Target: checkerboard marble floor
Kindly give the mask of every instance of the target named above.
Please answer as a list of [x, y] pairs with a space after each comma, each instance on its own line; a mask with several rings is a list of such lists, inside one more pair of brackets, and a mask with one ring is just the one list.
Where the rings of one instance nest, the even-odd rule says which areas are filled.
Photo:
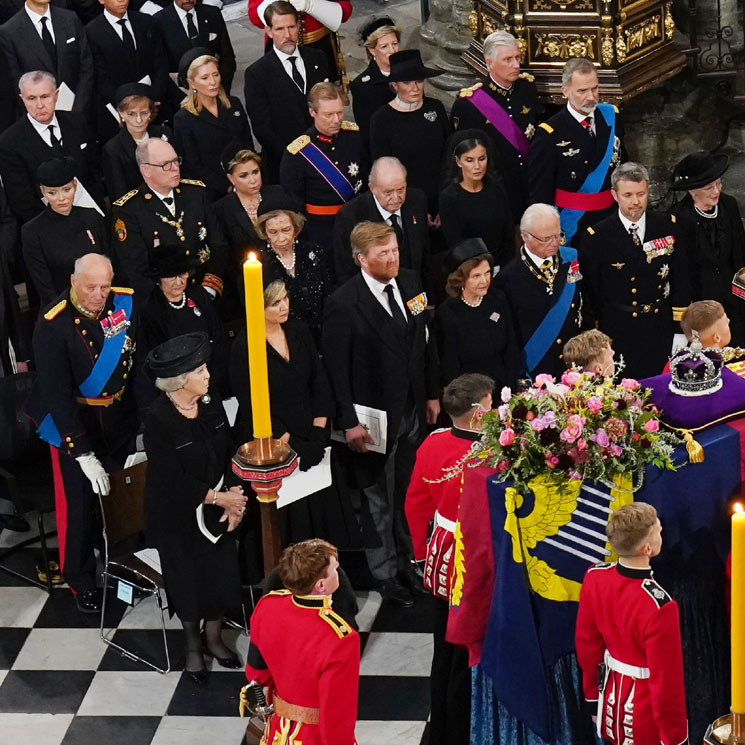
[[[166, 624], [173, 671], [164, 676], [128, 659], [100, 641], [97, 616], [86, 616], [77, 611], [72, 594], [63, 586], [49, 593], [0, 572], [0, 745], [242, 745], [247, 722], [238, 717], [238, 694], [246, 679], [242, 671], [228, 671], [214, 664], [208, 684], [200, 689], [182, 675], [183, 649], [179, 622], [175, 617]], [[377, 592], [359, 593], [362, 652], [357, 737], [358, 745], [418, 745], [427, 741], [426, 726], [429, 713], [429, 672], [432, 654], [431, 607], [426, 597], [419, 596], [413, 609], [397, 609], [382, 603]], [[154, 656], [163, 651], [159, 617], [154, 600], [148, 598], [132, 609], [115, 599], [107, 611], [106, 624], [116, 639]], [[5, 563], [26, 572], [33, 571], [35, 550], [26, 549]], [[245, 659], [249, 638], [230, 628], [224, 634]], [[0, 547], [26, 536], [7, 532], [0, 533]]]

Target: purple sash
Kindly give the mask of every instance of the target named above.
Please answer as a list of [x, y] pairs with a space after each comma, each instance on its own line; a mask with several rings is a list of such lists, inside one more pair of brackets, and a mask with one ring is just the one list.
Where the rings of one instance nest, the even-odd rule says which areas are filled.
[[470, 100], [477, 109], [497, 130], [523, 157], [527, 161], [529, 153], [529, 141], [504, 108], [499, 105], [492, 97], [480, 87], [470, 96]]

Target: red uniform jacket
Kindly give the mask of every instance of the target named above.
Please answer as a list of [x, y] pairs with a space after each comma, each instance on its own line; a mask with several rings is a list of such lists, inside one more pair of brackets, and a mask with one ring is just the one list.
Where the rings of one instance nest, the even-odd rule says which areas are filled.
[[631, 569], [615, 563], [602, 563], [588, 569], [581, 589], [575, 639], [578, 660], [582, 671], [584, 695], [589, 702], [598, 700], [598, 665], [603, 661], [606, 650], [616, 660], [630, 666], [649, 669], [649, 678], [638, 678], [615, 671], [609, 671], [605, 684], [599, 725], [602, 737], [616, 745], [678, 745], [688, 741], [681, 641], [677, 603], [652, 578], [651, 569]]
[[262, 597], [251, 617], [251, 637], [246, 674], [249, 681], [256, 680], [270, 689], [269, 702], [274, 691], [286, 702], [294, 705], [319, 709], [319, 724], [304, 724], [273, 715], [269, 723], [268, 743], [274, 743], [274, 733], [287, 732], [286, 745], [355, 745], [354, 729], [357, 715], [360, 655], [359, 635], [331, 608], [330, 596], [294, 596], [285, 589]]
[[[304, 13], [300, 13], [301, 19], [301, 26], [303, 30], [303, 39], [304, 43], [311, 43], [321, 37], [316, 33], [325, 27], [313, 17], [303, 12]], [[254, 25], [261, 29], [265, 28], [264, 17], [260, 18], [257, 12], [262, 0], [249, 0], [248, 5], [248, 14], [249, 18]], [[342, 23], [348, 20], [352, 12], [352, 5], [350, 0], [336, 0], [342, 6]]]

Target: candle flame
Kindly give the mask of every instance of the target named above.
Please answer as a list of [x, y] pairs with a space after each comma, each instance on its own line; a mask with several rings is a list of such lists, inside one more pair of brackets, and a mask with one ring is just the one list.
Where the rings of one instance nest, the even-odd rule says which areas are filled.
[[249, 252], [248, 257], [248, 261], [256, 261], [257, 259], [256, 254], [253, 252]]
[[739, 502], [734, 504], [734, 511], [737, 513], [743, 513], [745, 510], [742, 505]]

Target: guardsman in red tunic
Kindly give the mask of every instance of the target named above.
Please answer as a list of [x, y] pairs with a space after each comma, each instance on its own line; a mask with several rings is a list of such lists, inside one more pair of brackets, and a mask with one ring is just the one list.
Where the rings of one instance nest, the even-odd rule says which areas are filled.
[[610, 517], [606, 531], [611, 547], [619, 556], [618, 562], [597, 564], [588, 570], [581, 589], [575, 639], [578, 659], [582, 672], [584, 694], [588, 702], [597, 706], [597, 732], [605, 741], [618, 745], [682, 745], [688, 743], [682, 652], [677, 604], [653, 578], [649, 559], [659, 554], [661, 546], [661, 526], [654, 507], [640, 502], [625, 505]]
[[453, 427], [432, 432], [418, 449], [415, 463], [405, 501], [405, 511], [411, 534], [415, 560], [423, 566], [425, 587], [438, 598], [433, 626], [434, 648], [431, 675], [431, 700], [430, 745], [464, 743], [468, 741], [470, 726], [470, 676], [467, 651], [445, 641], [447, 624], [454, 549], [454, 534], [463, 473], [459, 467], [480, 437], [480, 415], [491, 409], [494, 380], [482, 374], [464, 374], [451, 381], [443, 392], [443, 406], [453, 421]]
[[337, 551], [332, 545], [319, 539], [312, 539], [289, 547], [282, 552], [279, 564], [280, 578], [287, 589], [269, 593], [260, 600], [251, 616], [251, 641], [247, 659], [246, 674], [250, 683], [257, 683], [268, 689], [267, 700], [273, 704], [273, 715], [269, 718], [262, 742], [271, 745], [354, 745], [359, 681], [360, 643], [358, 633], [331, 608], [331, 595], [339, 586]]

